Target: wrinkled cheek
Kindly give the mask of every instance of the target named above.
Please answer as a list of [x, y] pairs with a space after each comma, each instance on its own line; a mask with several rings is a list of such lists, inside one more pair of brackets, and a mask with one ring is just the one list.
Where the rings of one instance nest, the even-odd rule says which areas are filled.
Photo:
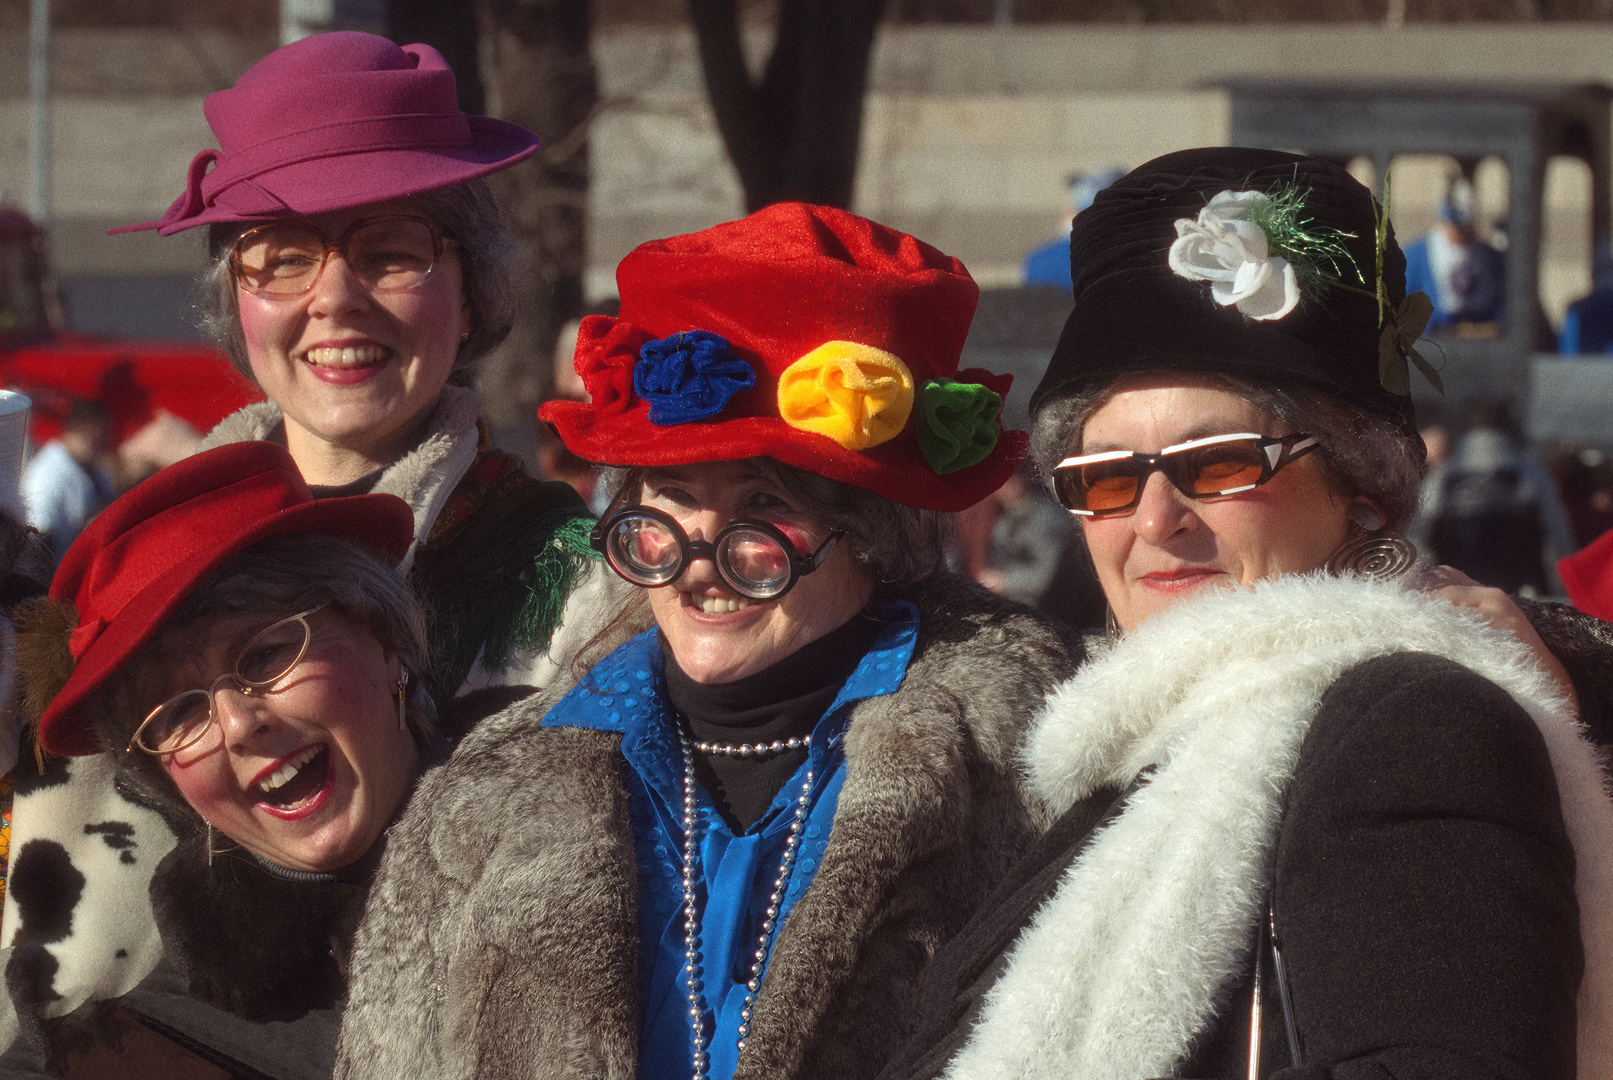
[[1121, 555], [1115, 550], [1115, 546], [1108, 534], [1112, 522], [1082, 520], [1081, 525], [1081, 535], [1100, 582], [1106, 582], [1118, 578], [1121, 568]]
[[183, 798], [197, 813], [210, 820], [216, 820], [229, 795], [226, 785], [221, 782], [217, 765], [207, 758], [185, 760], [182, 753], [164, 761], [165, 770]]
[[787, 522], [776, 522], [775, 525], [799, 552], [810, 553], [811, 548], [804, 533], [796, 526]]

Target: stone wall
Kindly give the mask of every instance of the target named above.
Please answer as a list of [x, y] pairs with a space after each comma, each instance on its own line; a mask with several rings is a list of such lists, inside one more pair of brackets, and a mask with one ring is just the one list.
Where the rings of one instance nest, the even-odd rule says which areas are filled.
[[[907, 27], [885, 31], [876, 51], [855, 210], [917, 233], [961, 258], [988, 284], [1012, 283], [1021, 254], [1056, 233], [1069, 173], [1110, 165], [1131, 165], [1171, 149], [1226, 141], [1229, 105], [1218, 85], [1232, 79], [1475, 80], [1613, 83], [1613, 24], [1492, 24], [1480, 27], [1416, 26], [1393, 30], [1365, 25], [1250, 27]], [[55, 41], [54, 255], [66, 276], [176, 275], [193, 271], [203, 260], [198, 237], [103, 236], [106, 227], [157, 217], [177, 193], [192, 155], [211, 142], [200, 108], [205, 92], [228, 85], [275, 41], [218, 32], [60, 31]], [[640, 240], [703, 227], [741, 212], [738, 188], [705, 104], [692, 39], [683, 29], [628, 28], [599, 33], [596, 49], [604, 98], [593, 137], [591, 294], [608, 295], [616, 261]], [[1586, 178], [1571, 163], [1553, 168], [1548, 193], [1545, 299], [1553, 312], [1587, 284]], [[27, 190], [26, 38], [0, 35], [0, 196], [20, 201]], [[1441, 162], [1409, 162], [1396, 174], [1396, 222], [1403, 236], [1426, 230], [1441, 187]], [[1501, 206], [1504, 177], [1480, 183], [1483, 205]], [[767, 44], [759, 33], [750, 42], [758, 57]]]
[[[1613, 26], [1601, 24], [1417, 26], [1391, 30], [1371, 25], [1134, 27], [915, 27], [886, 30], [876, 52], [855, 209], [918, 234], [964, 260], [985, 284], [1011, 284], [1023, 253], [1056, 234], [1070, 173], [1135, 164], [1182, 146], [1220, 144], [1229, 138], [1229, 101], [1219, 86], [1238, 79], [1396, 81], [1613, 82]], [[739, 190], [702, 101], [693, 40], [685, 31], [621, 30], [601, 37], [597, 51], [607, 103], [596, 131], [592, 292], [610, 291], [609, 267], [639, 239], [702, 227], [740, 212]], [[1549, 168], [1542, 293], [1552, 317], [1589, 285], [1588, 175], [1577, 162], [1563, 160]], [[1449, 164], [1435, 158], [1398, 162], [1394, 175], [1396, 227], [1403, 236], [1417, 235], [1431, 227]], [[1505, 170], [1494, 164], [1480, 173], [1480, 205], [1494, 213], [1505, 204]], [[758, 34], [751, 44], [759, 55], [766, 41]]]

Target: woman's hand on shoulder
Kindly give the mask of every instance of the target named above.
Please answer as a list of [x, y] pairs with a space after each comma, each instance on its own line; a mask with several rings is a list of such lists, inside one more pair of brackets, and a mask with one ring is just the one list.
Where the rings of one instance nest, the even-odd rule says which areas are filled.
[[1566, 697], [1577, 716], [1579, 707], [1578, 698], [1566, 669], [1545, 644], [1522, 611], [1507, 593], [1500, 589], [1481, 585], [1455, 567], [1440, 565], [1430, 569], [1424, 580], [1423, 592], [1457, 606], [1476, 610], [1493, 627], [1510, 634], [1533, 653], [1538, 663]]

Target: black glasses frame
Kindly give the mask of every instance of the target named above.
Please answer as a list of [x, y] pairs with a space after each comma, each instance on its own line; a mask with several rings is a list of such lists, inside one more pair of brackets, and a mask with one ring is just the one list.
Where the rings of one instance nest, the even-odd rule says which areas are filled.
[[[780, 529], [768, 522], [752, 519], [737, 519], [724, 526], [711, 541], [692, 540], [673, 516], [654, 508], [635, 505], [607, 512], [590, 533], [591, 546], [603, 555], [613, 571], [632, 584], [648, 588], [666, 587], [676, 581], [694, 561], [704, 558], [712, 561], [720, 578], [738, 594], [752, 600], [776, 600], [787, 594], [801, 578], [819, 569], [846, 533], [842, 530], [833, 531], [811, 554], [803, 555]], [[608, 537], [621, 523], [634, 519], [648, 519], [666, 529], [679, 546], [679, 557], [664, 580], [645, 581], [627, 571], [614, 557]], [[790, 572], [783, 586], [773, 593], [760, 594], [734, 577], [719, 555], [726, 537], [743, 530], [759, 531], [775, 542], [786, 557]]]
[[[1073, 514], [1089, 518], [1124, 516], [1134, 511], [1141, 500], [1148, 476], [1155, 471], [1160, 471], [1183, 496], [1196, 500], [1222, 498], [1262, 486], [1286, 466], [1318, 448], [1319, 440], [1307, 434], [1297, 433], [1281, 437], [1271, 437], [1245, 432], [1204, 437], [1166, 447], [1156, 454], [1117, 450], [1064, 458], [1053, 470], [1055, 493], [1062, 505]], [[1238, 441], [1252, 441], [1261, 455], [1262, 473], [1254, 482], [1210, 492], [1191, 491], [1192, 478], [1184, 473], [1182, 455], [1208, 447]], [[1136, 487], [1132, 498], [1124, 505], [1095, 510], [1077, 506], [1072, 477], [1084, 466], [1119, 462], [1134, 463]]]

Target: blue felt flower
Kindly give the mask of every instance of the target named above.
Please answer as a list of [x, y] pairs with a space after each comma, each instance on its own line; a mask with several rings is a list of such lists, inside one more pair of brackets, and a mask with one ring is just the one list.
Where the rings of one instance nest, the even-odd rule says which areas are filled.
[[655, 425], [668, 426], [706, 419], [720, 412], [734, 395], [753, 386], [756, 378], [752, 364], [732, 354], [727, 340], [716, 333], [694, 330], [646, 343], [640, 350], [640, 359], [634, 369], [634, 391], [649, 404], [648, 420]]

